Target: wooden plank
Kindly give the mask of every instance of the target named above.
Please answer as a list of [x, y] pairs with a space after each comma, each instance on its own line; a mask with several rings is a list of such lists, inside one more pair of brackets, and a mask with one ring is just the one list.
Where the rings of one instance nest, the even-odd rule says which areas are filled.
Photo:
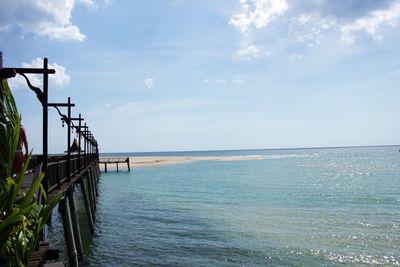
[[47, 263], [43, 264], [43, 267], [64, 267], [64, 264], [61, 262], [53, 262], [51, 263]]
[[35, 261], [30, 261], [28, 265], [30, 267], [36, 267], [40, 266], [40, 262], [41, 263], [39, 260], [33, 260]]

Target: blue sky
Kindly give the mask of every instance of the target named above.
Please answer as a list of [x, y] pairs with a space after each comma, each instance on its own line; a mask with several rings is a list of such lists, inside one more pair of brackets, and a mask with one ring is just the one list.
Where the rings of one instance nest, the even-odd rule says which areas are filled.
[[[332, 146], [398, 144], [400, 136], [399, 106], [400, 56], [400, 0], [351, 0], [345, 1], [323, 0], [160, 0], [135, 1], [101, 0], [12, 1], [0, 0], [0, 45], [5, 67], [37, 66], [45, 56], [58, 72], [50, 82], [50, 101], [63, 103], [69, 95], [77, 106], [72, 110], [75, 117], [80, 111], [98, 140], [102, 152], [123, 151], [158, 151]], [[35, 97], [18, 78], [10, 82], [25, 124], [28, 129], [31, 146], [38, 154], [41, 150], [41, 107]], [[51, 153], [65, 150], [66, 129], [62, 127], [55, 110], [50, 110], [50, 141]], [[31, 78], [40, 85], [40, 77]]]

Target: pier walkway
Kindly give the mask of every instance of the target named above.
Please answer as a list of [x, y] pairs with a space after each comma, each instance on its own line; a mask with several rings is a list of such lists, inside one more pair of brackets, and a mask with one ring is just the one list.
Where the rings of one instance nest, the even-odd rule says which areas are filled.
[[[55, 69], [49, 69], [48, 58], [43, 59], [43, 68], [3, 68], [2, 59], [0, 51], [0, 80], [14, 78], [17, 74], [24, 78], [28, 86], [35, 94], [42, 107], [42, 155], [32, 155], [21, 191], [26, 193], [40, 174], [45, 173], [42, 182], [44, 191], [50, 200], [61, 194], [63, 197], [58, 204], [58, 208], [63, 224], [64, 233], [67, 249], [69, 266], [77, 267], [84, 262], [84, 254], [77, 215], [75, 207], [74, 190], [75, 186], [80, 186], [86, 212], [86, 217], [91, 232], [94, 233], [96, 203], [99, 192], [98, 185], [100, 175], [99, 162], [99, 150], [97, 142], [86, 123], [81, 123], [85, 120], [80, 113], [78, 117], [72, 117], [72, 108], [76, 105], [72, 103], [69, 96], [67, 102], [61, 103], [49, 103], [48, 96], [49, 75], [55, 73]], [[62, 125], [67, 124], [66, 154], [48, 155], [48, 116], [49, 108], [54, 108], [61, 117]], [[58, 260], [58, 250], [49, 250], [50, 245], [45, 239], [44, 230], [40, 236], [40, 240], [35, 251], [31, 257], [29, 266], [34, 267], [47, 265], [47, 260]], [[42, 75], [42, 89], [32, 85], [27, 75], [36, 74]], [[73, 129], [77, 135], [77, 141], [71, 147], [71, 135]], [[45, 204], [45, 200], [41, 198], [39, 190], [36, 195], [38, 204]], [[61, 112], [62, 107], [67, 109], [66, 114]]]
[[118, 173], [119, 171], [119, 164], [123, 164], [126, 163], [127, 165], [128, 171], [130, 171], [130, 159], [129, 157], [125, 158], [117, 157], [101, 157], [99, 160], [99, 164], [104, 164], [104, 171], [107, 172], [108, 170], [108, 164], [116, 165], [116, 169]]

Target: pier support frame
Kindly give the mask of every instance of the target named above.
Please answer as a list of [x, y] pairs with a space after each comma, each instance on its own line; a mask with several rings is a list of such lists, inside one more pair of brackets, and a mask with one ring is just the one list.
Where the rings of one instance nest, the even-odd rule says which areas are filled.
[[89, 201], [92, 211], [93, 222], [94, 220], [95, 222], [95, 212], [96, 208], [95, 204], [94, 195], [93, 186], [89, 173], [86, 173], [86, 176], [88, 188], [88, 193]]
[[91, 206], [89, 201], [89, 197], [87, 192], [85, 183], [83, 178], [81, 178], [80, 181], [81, 190], [84, 201], [85, 208], [89, 225], [90, 230], [93, 235], [94, 232], [94, 218], [93, 218]]
[[82, 241], [81, 237], [79, 224], [78, 219], [76, 213], [75, 203], [74, 198], [73, 189], [72, 187], [67, 190], [67, 194], [69, 203], [70, 213], [73, 230], [74, 237], [78, 258], [78, 259], [82, 259], [83, 257], [83, 250]]
[[130, 164], [130, 160], [128, 156], [126, 160], [126, 161], [129, 173], [131, 171]]
[[97, 198], [99, 194], [98, 189], [98, 180], [97, 176], [95, 172], [94, 166], [93, 165], [90, 169], [90, 173], [92, 178], [92, 181], [94, 185], [95, 195], [96, 196], [95, 199], [97, 203]]
[[75, 242], [74, 237], [73, 229], [71, 221], [70, 214], [68, 207], [67, 199], [65, 198], [59, 202], [60, 207], [60, 211], [62, 219], [64, 231], [64, 233], [67, 249], [69, 264], [70, 267], [77, 267], [79, 266]]

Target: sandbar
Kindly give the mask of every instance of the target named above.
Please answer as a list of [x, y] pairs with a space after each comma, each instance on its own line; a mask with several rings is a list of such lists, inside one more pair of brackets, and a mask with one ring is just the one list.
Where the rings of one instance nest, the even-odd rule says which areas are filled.
[[[147, 166], [156, 166], [161, 165], [176, 164], [187, 163], [197, 161], [241, 161], [258, 160], [262, 160], [266, 157], [259, 155], [252, 155], [250, 156], [137, 156], [139, 157], [133, 156], [129, 157], [130, 166], [134, 168], [134, 167]], [[100, 162], [107, 161], [111, 162], [117, 158], [122, 159], [127, 157], [100, 157]], [[112, 169], [116, 168], [116, 163], [107, 163], [107, 168]], [[124, 163], [119, 163], [119, 168], [126, 168], [127, 165]], [[104, 164], [101, 164], [101, 169], [104, 169]]]

